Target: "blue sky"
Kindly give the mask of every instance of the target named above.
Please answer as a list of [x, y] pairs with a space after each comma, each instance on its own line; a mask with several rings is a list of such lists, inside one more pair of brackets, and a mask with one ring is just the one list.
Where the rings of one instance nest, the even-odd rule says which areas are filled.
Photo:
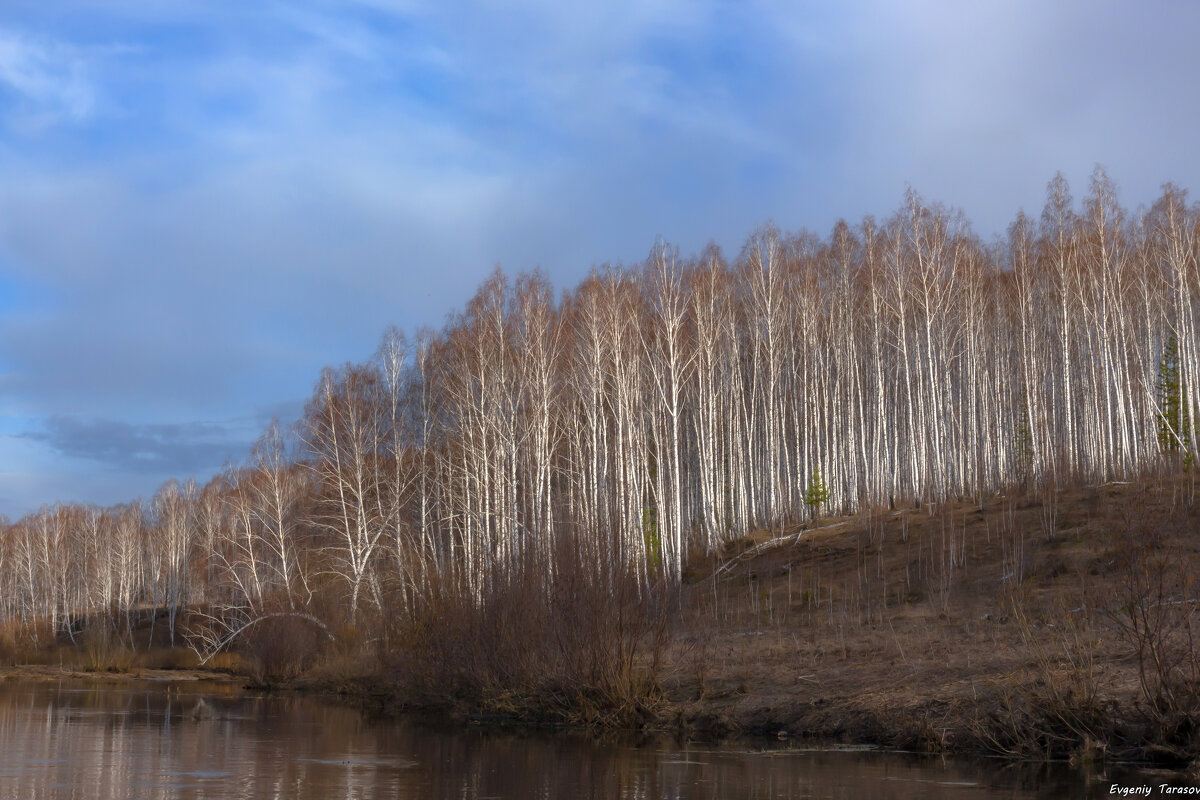
[[660, 236], [691, 254], [713, 239], [734, 255], [751, 229], [766, 221], [826, 233], [837, 219], [890, 214], [908, 187], [962, 209], [986, 238], [1001, 232], [1019, 208], [1040, 212], [1047, 180], [1061, 169], [1080, 195], [1095, 163], [1105, 164], [1129, 207], [1151, 202], [1166, 179], [1200, 191], [1196, 133], [1200, 128], [1200, 5], [1172, 2], [760, 2], [460, 3], [384, 0], [245, 3], [232, 0], [7, 0], [0, 9], [0, 512], [14, 517], [56, 500], [110, 503], [147, 495], [170, 476], [206, 478], [245, 451], [272, 416], [296, 417], [323, 365], [366, 358], [386, 325], [440, 325], [496, 263], [513, 272], [541, 265], [561, 288], [572, 285], [595, 263], [639, 261]]

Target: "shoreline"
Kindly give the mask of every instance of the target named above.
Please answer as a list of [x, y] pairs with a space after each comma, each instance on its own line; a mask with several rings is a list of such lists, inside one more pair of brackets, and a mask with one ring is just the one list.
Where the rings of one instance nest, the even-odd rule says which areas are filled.
[[109, 683], [133, 682], [164, 683], [178, 682], [197, 683], [235, 684], [244, 689], [245, 677], [226, 672], [196, 669], [136, 668], [124, 671], [112, 670], [89, 670], [71, 666], [60, 666], [33, 664], [18, 664], [0, 667], [0, 681], [15, 680], [47, 681], [64, 680], [76, 680]]
[[[1198, 609], [1172, 598], [1200, 562], [1200, 508], [1182, 503], [1178, 484], [1165, 480], [1075, 487], [1041, 498], [1019, 494], [816, 521], [804, 528], [778, 532], [759, 531], [689, 565], [682, 591], [640, 637], [585, 652], [594, 658], [618, 651], [632, 665], [616, 684], [557, 685], [537, 671], [508, 684], [482, 682], [469, 672], [438, 672], [417, 650], [328, 652], [291, 677], [271, 679], [242, 657], [231, 657], [223, 670], [191, 669], [179, 649], [141, 651], [110, 670], [48, 665], [0, 667], [0, 679], [214, 683], [231, 688], [334, 696], [370, 711], [485, 725], [652, 731], [713, 743], [732, 737], [872, 746], [900, 751], [1000, 757], [1011, 761], [1144, 763], [1196, 771], [1200, 758], [1199, 651], [1185, 635]], [[1173, 669], [1156, 671], [1138, 646], [1171, 656]], [[65, 647], [39, 653], [40, 660], [83, 659], [83, 654]], [[1138, 628], [1135, 612], [1158, 620], [1158, 628]]]
[[[675, 740], [719, 747], [732, 742], [823, 750], [861, 750], [969, 759], [997, 757], [979, 738], [979, 707], [954, 700], [903, 705], [899, 696], [842, 697], [767, 703], [762, 698], [721, 696], [700, 700], [665, 695], [657, 710], [645, 712], [639, 725], [616, 724], [612, 718], [588, 713], [586, 709], [547, 705], [545, 698], [505, 696], [503, 703], [457, 701], [438, 703], [414, 702], [382, 686], [377, 675], [365, 678], [352, 688], [330, 686], [304, 678], [255, 685], [247, 676], [210, 670], [139, 668], [128, 671], [94, 671], [54, 665], [16, 665], [0, 667], [0, 681], [65, 681], [115, 685], [142, 684], [158, 686], [183, 683], [250, 694], [261, 693], [319, 698], [360, 708], [365, 713], [443, 727], [480, 726], [486, 729], [643, 737], [668, 736]], [[1156, 767], [1200, 777], [1196, 761], [1155, 746], [1119, 753], [1107, 752], [1103, 742], [1092, 742], [1065, 757], [1031, 756], [1001, 759], [1030, 764], [1068, 763], [1080, 767], [1104, 764]]]

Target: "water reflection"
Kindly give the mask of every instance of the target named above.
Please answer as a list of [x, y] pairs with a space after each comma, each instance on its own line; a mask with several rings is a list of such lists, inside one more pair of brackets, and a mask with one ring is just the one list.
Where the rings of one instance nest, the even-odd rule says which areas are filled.
[[247, 696], [215, 687], [62, 683], [0, 681], [0, 797], [177, 798], [547, 798], [877, 798], [894, 799], [1053, 798], [1109, 796], [1111, 782], [1146, 783], [1146, 775], [1123, 772], [1088, 779], [1062, 767], [1023, 769], [996, 764], [945, 764], [937, 760], [866, 752], [827, 752], [790, 749], [756, 752], [735, 748], [680, 748], [672, 745], [599, 742], [573, 735], [511, 735], [473, 728], [442, 730], [391, 721], [373, 721], [354, 710], [312, 698]]

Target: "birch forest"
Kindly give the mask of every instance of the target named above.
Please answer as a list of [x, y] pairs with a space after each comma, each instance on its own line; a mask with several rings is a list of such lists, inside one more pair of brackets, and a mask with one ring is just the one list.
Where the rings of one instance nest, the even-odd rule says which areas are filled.
[[587, 567], [587, 580], [601, 588], [631, 578], [642, 587], [679, 584], [689, 561], [753, 530], [791, 531], [819, 516], [988, 495], [1016, 485], [1043, 492], [1067, 480], [1131, 479], [1148, 468], [1192, 468], [1198, 439], [1191, 413], [1200, 401], [1200, 210], [1170, 184], [1149, 209], [1123, 210], [1110, 180], [1099, 168], [1079, 202], [1060, 175], [1050, 182], [1041, 216], [1018, 215], [1003, 237], [985, 242], [959, 213], [909, 193], [893, 217], [837, 224], [827, 237], [764, 226], [752, 233], [734, 259], [713, 246], [690, 258], [659, 242], [640, 265], [600, 267], [560, 295], [541, 273], [492, 274], [440, 331], [386, 331], [373, 359], [324, 369], [298, 426], [268, 429], [245, 459], [206, 483], [171, 481], [150, 498], [108, 508], [59, 504], [0, 526], [0, 620], [63, 639], [99, 623], [136, 646], [133, 632], [148, 614], [173, 638], [210, 654], [229, 644], [246, 626], [273, 615], [300, 615], [329, 630], [382, 616], [401, 620], [438, 596], [482, 608], [515, 576], [534, 576], [550, 592], [566, 552]]

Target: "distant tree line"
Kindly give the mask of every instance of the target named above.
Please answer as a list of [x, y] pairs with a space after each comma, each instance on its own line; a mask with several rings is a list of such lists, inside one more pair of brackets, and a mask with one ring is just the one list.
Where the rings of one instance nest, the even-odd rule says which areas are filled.
[[302, 614], [323, 625], [354, 624], [363, 614], [403, 618], [437, 595], [481, 606], [519, 572], [551, 585], [564, 547], [583, 560], [598, 585], [632, 576], [642, 585], [679, 582], [685, 562], [755, 528], [795, 526], [813, 515], [990, 493], [1018, 483], [1037, 489], [1065, 479], [1107, 480], [1129, 477], [1166, 457], [1190, 468], [1198, 445], [1192, 410], [1200, 400], [1200, 211], [1172, 184], [1148, 210], [1131, 213], [1119, 207], [1111, 181], [1098, 169], [1081, 204], [1075, 204], [1061, 175], [1050, 182], [1041, 219], [1018, 215], [1002, 241], [983, 242], [960, 215], [910, 193], [892, 218], [837, 224], [827, 238], [762, 226], [731, 262], [714, 245], [690, 260], [659, 243], [642, 265], [599, 268], [560, 298], [537, 271], [510, 279], [497, 269], [440, 332], [388, 330], [374, 359], [324, 370], [296, 430], [268, 429], [245, 463], [201, 486], [170, 481], [149, 501], [108, 508], [55, 505], [0, 528], [0, 618], [73, 635], [82, 619], [98, 620], [130, 638], [137, 615], [166, 608], [168, 628], [211, 650], [267, 614]]

